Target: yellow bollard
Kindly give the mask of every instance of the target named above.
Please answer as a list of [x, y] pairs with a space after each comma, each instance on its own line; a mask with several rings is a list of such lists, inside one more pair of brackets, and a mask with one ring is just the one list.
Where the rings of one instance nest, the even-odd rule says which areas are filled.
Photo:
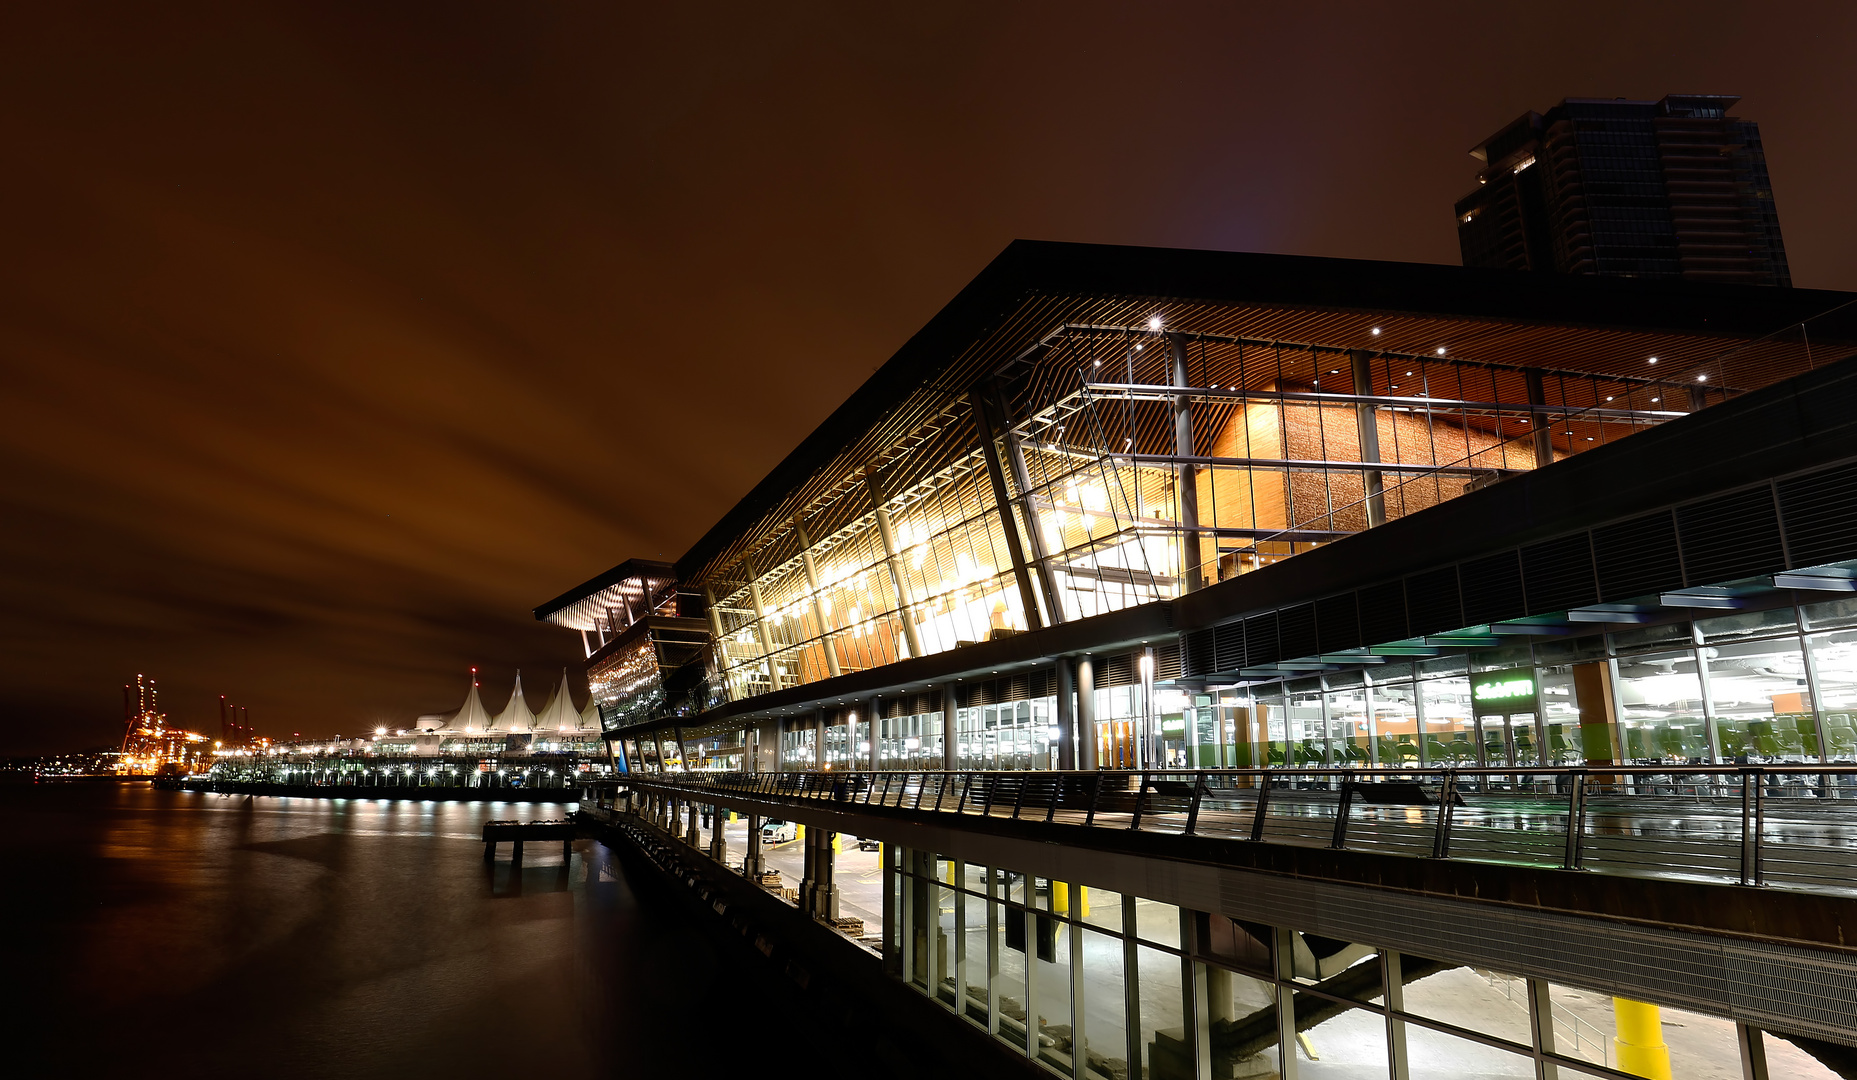
[[1052, 881], [1051, 886], [1051, 893], [1052, 911], [1057, 914], [1068, 914], [1069, 909], [1068, 886], [1065, 882]]
[[796, 840], [803, 840], [805, 836], [805, 831], [806, 827], [800, 823], [795, 823], [796, 828], [795, 835]]
[[736, 811], [730, 810], [728, 820], [731, 824], [738, 822], [738, 816]]
[[1088, 918], [1090, 914], [1087, 887], [1078, 886], [1078, 895], [1079, 907], [1078, 914], [1079, 918]]
[[833, 853], [838, 853], [842, 851], [842, 834], [833, 832], [831, 842]]
[[1616, 1031], [1614, 1042], [1617, 1053], [1618, 1068], [1622, 1071], [1651, 1080], [1672, 1080], [1669, 1052], [1661, 1034], [1661, 1014], [1658, 1006], [1619, 997], [1613, 997]]

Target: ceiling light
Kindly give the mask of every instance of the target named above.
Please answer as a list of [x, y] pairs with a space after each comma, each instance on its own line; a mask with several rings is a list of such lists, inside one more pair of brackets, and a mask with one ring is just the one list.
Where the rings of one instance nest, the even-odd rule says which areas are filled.
[[1702, 382], [1706, 382], [1708, 378], [1707, 374], [1699, 374], [1697, 377], [1697, 381]]
[[1608, 396], [1604, 399], [1609, 402], [1613, 400], [1613, 396]]
[[1436, 354], [1441, 356], [1445, 354], [1446, 350], [1444, 346], [1440, 346], [1436, 348]]
[[1162, 325], [1162, 319], [1157, 315], [1149, 317], [1149, 329], [1158, 331]]
[[1660, 397], [1654, 397], [1650, 399], [1652, 403], [1657, 403], [1661, 401]]
[[1658, 362], [1658, 358], [1654, 356], [1648, 358], [1648, 363], [1653, 365]]
[[1380, 327], [1373, 327], [1371, 331], [1372, 335], [1376, 336], [1380, 335], [1382, 331]]

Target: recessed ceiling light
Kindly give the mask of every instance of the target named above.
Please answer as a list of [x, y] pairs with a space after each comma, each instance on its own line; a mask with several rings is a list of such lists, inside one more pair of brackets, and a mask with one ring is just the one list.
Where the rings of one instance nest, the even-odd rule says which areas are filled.
[[1658, 358], [1654, 356], [1648, 358], [1648, 364], [1654, 364], [1658, 363]]
[[1162, 320], [1157, 314], [1149, 319], [1149, 326], [1150, 330], [1159, 330], [1162, 325]]
[[1383, 330], [1379, 327], [1374, 327], [1371, 329], [1371, 333], [1376, 336], [1380, 335]]
[[1696, 379], [1700, 382], [1706, 382], [1708, 378], [1707, 374], [1699, 374]]

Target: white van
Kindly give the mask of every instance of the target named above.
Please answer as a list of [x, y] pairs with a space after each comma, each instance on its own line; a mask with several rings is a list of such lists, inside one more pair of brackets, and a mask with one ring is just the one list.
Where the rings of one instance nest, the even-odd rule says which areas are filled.
[[776, 845], [782, 843], [791, 842], [797, 838], [797, 827], [793, 822], [770, 819], [762, 823], [761, 830], [761, 843]]

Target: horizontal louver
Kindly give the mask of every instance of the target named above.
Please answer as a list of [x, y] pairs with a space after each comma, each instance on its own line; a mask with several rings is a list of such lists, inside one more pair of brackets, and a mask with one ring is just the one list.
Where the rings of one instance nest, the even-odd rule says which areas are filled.
[[1294, 659], [1319, 653], [1320, 648], [1316, 633], [1314, 604], [1304, 604], [1279, 611], [1278, 634], [1282, 659]]
[[1522, 548], [1521, 555], [1528, 615], [1562, 611], [1597, 602], [1597, 590], [1588, 533], [1582, 532]]
[[1677, 549], [1674, 522], [1669, 512], [1665, 511], [1593, 529], [1592, 538], [1601, 597], [1604, 602], [1615, 602], [1681, 587], [1683, 582], [1681, 561]]
[[1320, 652], [1329, 653], [1358, 647], [1362, 644], [1360, 625], [1354, 593], [1350, 592], [1320, 600], [1316, 605], [1316, 614], [1319, 646]]
[[1404, 582], [1394, 581], [1362, 588], [1358, 594], [1358, 608], [1362, 636], [1365, 643], [1376, 644], [1400, 640], [1408, 636]]
[[1410, 630], [1415, 635], [1431, 634], [1457, 629], [1465, 625], [1459, 600], [1456, 567], [1452, 566], [1412, 576], [1405, 581]]
[[1232, 672], [1243, 668], [1246, 662], [1244, 626], [1243, 621], [1234, 621], [1215, 628], [1215, 671]]
[[1178, 643], [1157, 646], [1154, 651], [1154, 679], [1159, 680], [1179, 679], [1182, 675], [1182, 650]]
[[1785, 570], [1785, 561], [1771, 488], [1764, 486], [1678, 508], [1676, 512], [1686, 583], [1691, 586], [1701, 586]]
[[1857, 462], [1782, 481], [1777, 484], [1781, 512], [1785, 528], [1789, 567], [1794, 569], [1857, 558]]
[[1465, 625], [1492, 623], [1524, 614], [1523, 592], [1519, 564], [1515, 552], [1504, 552], [1497, 555], [1462, 563], [1459, 568]]
[[1277, 613], [1273, 611], [1244, 619], [1245, 666], [1252, 667], [1274, 663], [1281, 658], [1277, 637]]

